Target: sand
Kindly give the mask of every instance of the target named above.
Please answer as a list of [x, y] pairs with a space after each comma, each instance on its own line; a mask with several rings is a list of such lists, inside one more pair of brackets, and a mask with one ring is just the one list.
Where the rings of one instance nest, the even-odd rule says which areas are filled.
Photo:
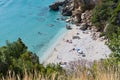
[[[68, 62], [81, 60], [83, 59], [89, 61], [99, 60], [101, 59], [108, 58], [108, 57], [111, 52], [111, 51], [107, 46], [106, 44], [105, 46], [105, 40], [102, 41], [98, 38], [97, 40], [93, 40], [92, 36], [91, 35], [93, 32], [90, 30], [83, 31], [79, 29], [80, 27], [81, 26], [70, 25], [72, 26], [72, 30], [69, 30], [64, 33], [63, 34], [53, 45], [45, 54], [49, 54], [49, 56], [45, 58], [43, 62], [45, 65], [51, 63], [56, 63], [54, 64], [60, 63], [64, 63], [64, 62], [68, 63]], [[73, 39], [73, 36], [78, 37], [75, 39]]]

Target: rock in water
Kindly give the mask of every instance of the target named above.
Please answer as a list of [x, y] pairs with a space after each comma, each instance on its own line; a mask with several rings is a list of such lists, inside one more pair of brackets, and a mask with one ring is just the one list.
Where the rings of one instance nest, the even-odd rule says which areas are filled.
[[72, 29], [70, 25], [66, 25], [66, 29], [71, 30]]
[[55, 3], [49, 6], [50, 10], [57, 11], [59, 10], [59, 6]]
[[63, 2], [57, 2], [53, 3], [53, 4], [49, 6], [50, 10], [57, 11], [59, 10], [59, 6], [61, 6], [65, 3]]

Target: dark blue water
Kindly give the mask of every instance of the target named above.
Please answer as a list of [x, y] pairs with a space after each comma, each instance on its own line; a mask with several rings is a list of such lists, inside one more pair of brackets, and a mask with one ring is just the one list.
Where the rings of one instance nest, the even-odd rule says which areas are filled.
[[29, 49], [30, 50], [34, 52], [41, 57], [42, 55], [43, 57], [43, 52], [49, 48], [51, 46], [49, 45], [48, 45], [51, 41], [52, 40], [56, 41], [55, 40], [54, 38], [63, 28], [64, 30], [65, 22], [56, 20], [57, 18], [61, 17], [60, 13], [58, 12], [49, 11], [49, 5], [55, 1], [53, 0], [0, 0], [0, 46], [1, 46], [5, 45], [5, 41], [8, 40], [11, 42], [15, 41], [19, 36], [28, 47]]

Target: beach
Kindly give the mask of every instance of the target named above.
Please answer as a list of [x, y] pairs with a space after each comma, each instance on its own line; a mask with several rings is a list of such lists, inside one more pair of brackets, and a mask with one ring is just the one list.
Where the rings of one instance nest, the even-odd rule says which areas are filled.
[[101, 59], [108, 58], [108, 57], [111, 52], [111, 51], [107, 46], [106, 44], [105, 46], [105, 41], [107, 40], [101, 40], [103, 39], [99, 38], [95, 40], [92, 38], [92, 34], [94, 33], [93, 31], [89, 30], [84, 31], [80, 30], [80, 26], [71, 25], [72, 27], [72, 29], [70, 30], [68, 30], [64, 33], [63, 34], [54, 44], [54, 46], [53, 46], [45, 53], [50, 55], [47, 57], [46, 58], [43, 62], [45, 65], [51, 63], [56, 63], [54, 64], [61, 63], [68, 63], [72, 61], [84, 60], [92, 62], [95, 60], [99, 60]]

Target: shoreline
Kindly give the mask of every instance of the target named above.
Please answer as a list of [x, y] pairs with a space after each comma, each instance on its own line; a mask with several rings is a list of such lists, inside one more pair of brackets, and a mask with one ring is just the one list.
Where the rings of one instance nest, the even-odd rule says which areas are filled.
[[[72, 26], [72, 30], [68, 30], [59, 37], [55, 43], [52, 43], [54, 44], [50, 47], [51, 48], [47, 50], [44, 55], [48, 55], [45, 59], [44, 57], [43, 64], [46, 65], [50, 63], [56, 63], [54, 64], [61, 63], [68, 63], [72, 61], [76, 61], [84, 59], [84, 60], [91, 61], [103, 59], [108, 57], [108, 56], [111, 52], [111, 51], [107, 46], [107, 45], [103, 44], [106, 42], [104, 41], [100, 41], [100, 38], [96, 39], [98, 40], [93, 40], [91, 35], [92, 33], [92, 31], [90, 30], [83, 31], [79, 29], [80, 27], [81, 26], [70, 25]], [[73, 39], [73, 37], [74, 37], [77, 36], [76, 39]], [[81, 51], [84, 53], [80, 53]], [[78, 51], [79, 48], [79, 52]]]
[[49, 46], [45, 52], [43, 53], [44, 55], [40, 58], [40, 62], [43, 63], [44, 63], [45, 60], [53, 54], [49, 53], [53, 51], [55, 46], [59, 43], [59, 40], [60, 42], [62, 38], [63, 38], [67, 31], [66, 32], [66, 28], [61, 29], [58, 33], [59, 34], [55, 34], [57, 35], [52, 39], [48, 45]]

